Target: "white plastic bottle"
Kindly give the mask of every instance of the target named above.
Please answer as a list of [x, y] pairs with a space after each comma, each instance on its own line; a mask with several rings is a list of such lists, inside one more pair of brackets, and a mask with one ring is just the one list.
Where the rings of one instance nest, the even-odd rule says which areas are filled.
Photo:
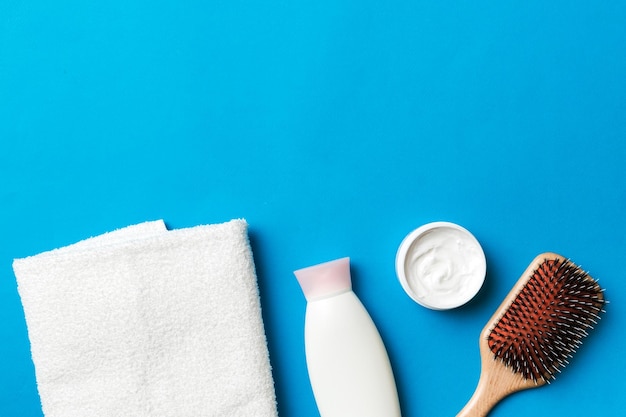
[[387, 353], [379, 333], [363, 305], [352, 291], [349, 258], [343, 258], [337, 260], [298, 270], [295, 274], [307, 300], [305, 324], [305, 345], [307, 366], [314, 395], [321, 417], [400, 417], [400, 409], [395, 382]]

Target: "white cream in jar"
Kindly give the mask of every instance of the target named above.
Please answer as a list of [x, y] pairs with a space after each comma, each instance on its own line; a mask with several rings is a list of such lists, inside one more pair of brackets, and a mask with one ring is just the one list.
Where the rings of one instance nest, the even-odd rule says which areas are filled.
[[426, 307], [439, 310], [455, 308], [468, 302], [478, 293], [484, 281], [486, 270], [486, 262], [483, 250], [474, 236], [461, 226], [447, 222], [434, 222], [423, 226], [410, 233], [401, 244], [396, 257], [396, 271], [402, 287], [413, 300]]

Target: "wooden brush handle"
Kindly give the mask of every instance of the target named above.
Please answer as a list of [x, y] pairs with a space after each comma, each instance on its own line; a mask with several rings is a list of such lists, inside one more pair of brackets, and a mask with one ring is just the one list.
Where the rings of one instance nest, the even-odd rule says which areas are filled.
[[488, 374], [482, 373], [475, 391], [473, 395], [465, 406], [457, 415], [457, 417], [485, 417], [493, 407], [503, 398], [511, 392], [509, 391], [505, 385], [497, 385], [497, 381], [493, 381], [492, 374]]
[[482, 417], [486, 416], [491, 409], [496, 404], [498, 400], [490, 401], [490, 395], [485, 390], [477, 388], [472, 397], [465, 406], [457, 415], [457, 417]]

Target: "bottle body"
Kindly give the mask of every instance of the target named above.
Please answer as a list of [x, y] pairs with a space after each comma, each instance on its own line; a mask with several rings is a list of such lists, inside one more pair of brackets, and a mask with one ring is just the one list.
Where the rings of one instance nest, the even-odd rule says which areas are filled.
[[305, 344], [307, 367], [315, 398], [321, 417], [400, 417], [400, 409], [395, 382], [387, 353], [379, 333], [364, 306], [350, 289], [340, 293], [307, 302], [305, 328]]

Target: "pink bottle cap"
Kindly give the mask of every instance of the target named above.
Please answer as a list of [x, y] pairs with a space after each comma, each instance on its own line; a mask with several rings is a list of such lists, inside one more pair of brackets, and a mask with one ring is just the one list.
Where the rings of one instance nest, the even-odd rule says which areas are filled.
[[351, 290], [350, 261], [350, 257], [347, 257], [297, 270], [294, 273], [302, 289], [307, 301], [325, 297], [335, 294]]

